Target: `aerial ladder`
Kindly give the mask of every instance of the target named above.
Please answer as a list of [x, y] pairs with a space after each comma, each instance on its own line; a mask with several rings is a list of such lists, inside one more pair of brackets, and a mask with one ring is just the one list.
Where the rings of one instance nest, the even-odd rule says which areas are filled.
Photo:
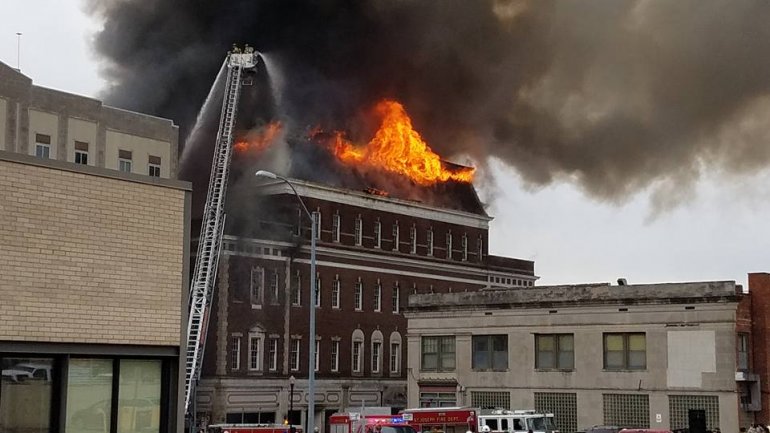
[[243, 69], [255, 67], [257, 60], [257, 53], [247, 47], [243, 52], [237, 48], [229, 53], [225, 60], [227, 70], [221, 114], [214, 152], [206, 201], [202, 221], [194, 272], [191, 280], [187, 334], [185, 391], [185, 413], [190, 415], [192, 401], [195, 397], [195, 388], [200, 376], [210, 311], [210, 306], [216, 280], [219, 256], [225, 221], [224, 207], [231, 159], [233, 135], [240, 93]]

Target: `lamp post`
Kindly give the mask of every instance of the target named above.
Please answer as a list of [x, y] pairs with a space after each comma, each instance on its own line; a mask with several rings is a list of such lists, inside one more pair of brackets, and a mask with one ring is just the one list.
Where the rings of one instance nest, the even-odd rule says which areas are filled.
[[291, 415], [293, 411], [293, 395], [295, 383], [295, 378], [292, 374], [289, 379], [290, 387], [290, 393], [289, 404], [290, 402], [289, 413], [287, 419], [289, 422], [289, 427], [290, 433], [294, 433], [295, 431], [294, 426], [291, 420]]
[[315, 391], [315, 332], [316, 325], [315, 320], [316, 298], [316, 239], [318, 230], [317, 223], [317, 219], [311, 214], [300, 196], [291, 182], [286, 178], [264, 170], [260, 170], [255, 173], [256, 176], [280, 180], [286, 183], [292, 190], [311, 222], [311, 241], [310, 278], [311, 282], [310, 289], [309, 338], [308, 385], [308, 409], [307, 426], [306, 433], [314, 432], [314, 411], [315, 407], [314, 403]]

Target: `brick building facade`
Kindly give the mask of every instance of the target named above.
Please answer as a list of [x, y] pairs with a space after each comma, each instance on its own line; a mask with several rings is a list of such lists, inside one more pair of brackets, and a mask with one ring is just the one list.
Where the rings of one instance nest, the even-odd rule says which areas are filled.
[[[394, 411], [406, 407], [407, 355], [407, 323], [402, 311], [410, 294], [473, 291], [494, 287], [528, 287], [536, 281], [533, 262], [487, 255], [489, 217], [482, 211], [471, 185], [463, 186], [475, 202], [474, 210], [445, 208], [386, 196], [378, 191], [352, 191], [299, 180], [292, 181], [311, 212], [321, 216], [317, 252], [317, 298], [316, 425], [325, 432], [330, 414], [351, 407], [387, 407]], [[309, 244], [310, 223], [287, 184], [280, 182], [259, 183], [255, 180], [241, 189], [233, 187], [228, 198], [228, 219], [205, 355], [203, 379], [198, 389], [197, 412], [210, 421], [280, 422], [287, 417], [298, 425], [306, 415], [307, 399], [309, 287]], [[289, 395], [291, 375], [297, 379], [293, 397]]]

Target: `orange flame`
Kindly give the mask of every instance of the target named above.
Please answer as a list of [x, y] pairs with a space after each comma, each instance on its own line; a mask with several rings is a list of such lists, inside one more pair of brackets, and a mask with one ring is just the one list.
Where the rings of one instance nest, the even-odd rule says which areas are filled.
[[331, 144], [332, 151], [338, 159], [347, 164], [381, 168], [407, 176], [418, 184], [427, 185], [451, 180], [465, 182], [472, 182], [475, 169], [470, 167], [455, 169], [446, 168], [439, 155], [433, 152], [417, 131], [414, 130], [410, 118], [401, 104], [392, 100], [382, 100], [375, 108], [375, 112], [381, 119], [380, 127], [366, 146], [356, 146], [345, 138], [342, 132], [335, 132]]
[[259, 153], [265, 150], [278, 136], [281, 132], [283, 127], [280, 121], [273, 121], [258, 130], [249, 132], [244, 138], [236, 142], [233, 146], [236, 151], [240, 153], [250, 152], [251, 153]]

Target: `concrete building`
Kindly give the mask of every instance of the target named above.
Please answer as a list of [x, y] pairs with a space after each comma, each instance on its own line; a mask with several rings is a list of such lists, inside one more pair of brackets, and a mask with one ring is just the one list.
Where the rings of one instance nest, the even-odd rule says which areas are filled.
[[[415, 293], [444, 293], [474, 291], [494, 287], [530, 287], [536, 279], [533, 262], [489, 255], [487, 251], [489, 220], [470, 184], [441, 186], [443, 197], [458, 205], [453, 209], [397, 198], [373, 189], [349, 190], [301, 180], [291, 180], [310, 210], [321, 216], [316, 276], [309, 275], [309, 223], [290, 188], [283, 182], [262, 183], [247, 170], [248, 180], [236, 183], [229, 193], [227, 223], [204, 362], [203, 378], [198, 389], [197, 407], [198, 417], [211, 422], [281, 422], [285, 417], [299, 425], [307, 414], [307, 376], [310, 363], [316, 368], [315, 425], [328, 432], [328, 417], [336, 411], [363, 407], [386, 407], [393, 411], [406, 407], [407, 360], [407, 322], [403, 312], [408, 296]], [[308, 363], [309, 285], [314, 276], [318, 282], [316, 362]], [[292, 396], [289, 378], [293, 375], [297, 382]]]
[[751, 338], [750, 299], [731, 281], [611, 286], [606, 284], [542, 287], [515, 290], [411, 295], [405, 314], [408, 320], [408, 405], [415, 406], [468, 405], [541, 410], [555, 413], [560, 431], [569, 433], [595, 425], [669, 429], [687, 428], [692, 418], [704, 420], [707, 430], [735, 431], [753, 421], [754, 412], [759, 410], [759, 386], [745, 386], [746, 380], [755, 382], [747, 364], [747, 348], [738, 343]]
[[[181, 400], [184, 372], [184, 329], [188, 288], [190, 184], [119, 171], [90, 165], [110, 165], [96, 154], [110, 154], [105, 142], [91, 141], [95, 157], [85, 164], [64, 161], [65, 157], [43, 158], [27, 155], [27, 140], [20, 141], [20, 153], [0, 151], [0, 349], [0, 431], [33, 433], [74, 431], [127, 432], [182, 432], [183, 426]], [[50, 133], [52, 149], [70, 149], [65, 115], [59, 114], [40, 124], [58, 124]], [[24, 99], [25, 126], [23, 136], [36, 134], [33, 110]], [[3, 110], [12, 106], [0, 119], [14, 119], [17, 104], [1, 98]], [[5, 130], [0, 142], [7, 146], [16, 132]], [[172, 172], [174, 147], [170, 147], [166, 173]], [[0, 86], [7, 91], [8, 85], [3, 77]], [[105, 122], [93, 126], [104, 132]], [[47, 91], [33, 88], [33, 94]]]
[[[754, 411], [754, 421], [766, 425], [770, 425], [770, 273], [749, 273], [748, 278], [749, 294], [747, 307], [743, 309], [743, 325], [740, 331], [738, 344], [739, 354], [738, 362], [740, 374], [736, 374], [736, 379], [740, 380], [742, 401], [742, 405], [750, 405]], [[761, 391], [761, 397], [759, 403], [752, 397], [757, 391]]]
[[176, 178], [178, 146], [178, 127], [169, 120], [107, 106], [98, 100], [33, 85], [32, 80], [9, 66], [0, 62], [0, 150], [25, 154], [43, 158], [164, 178]]

